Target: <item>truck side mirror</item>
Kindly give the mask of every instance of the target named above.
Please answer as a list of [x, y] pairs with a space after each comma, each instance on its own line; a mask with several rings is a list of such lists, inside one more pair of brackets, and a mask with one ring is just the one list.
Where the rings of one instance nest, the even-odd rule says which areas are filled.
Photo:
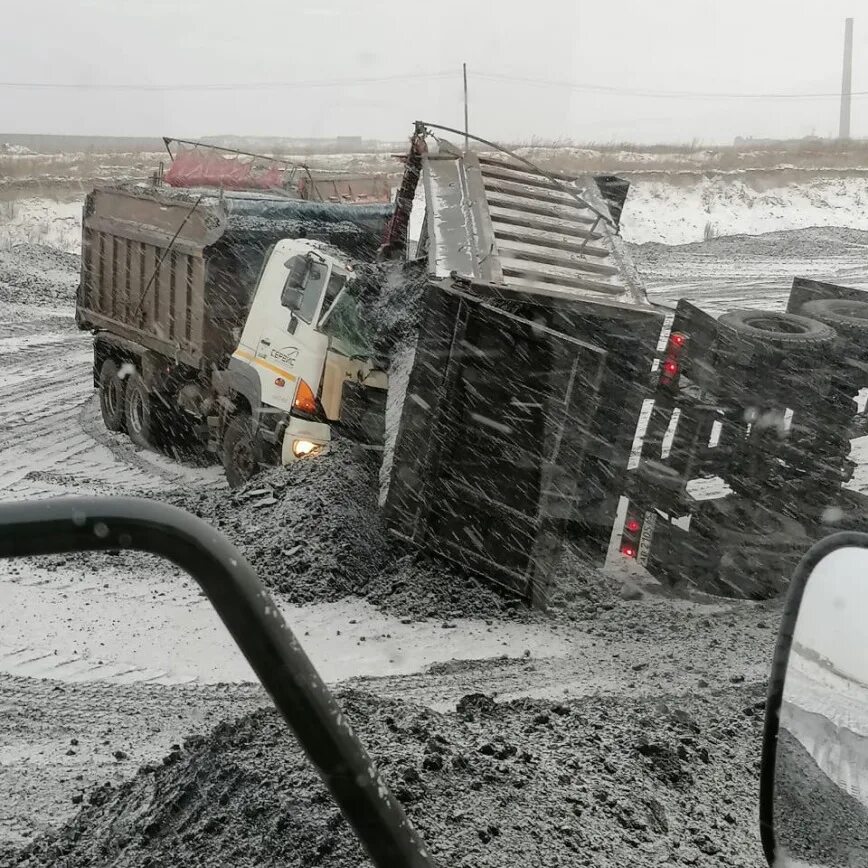
[[237, 549], [210, 525], [182, 510], [149, 500], [132, 498], [69, 498], [0, 504], [0, 558], [121, 549], [138, 550], [165, 557], [188, 572], [197, 581], [306, 752], [377, 868], [434, 868], [427, 849], [348, 724], [339, 705], [318, 674], [255, 573]]
[[868, 533], [843, 532], [818, 542], [804, 557], [792, 579], [778, 639], [769, 688], [764, 732], [760, 794], [760, 819], [763, 848], [769, 865], [811, 867], [868, 864], [868, 632], [864, 616], [868, 608]]

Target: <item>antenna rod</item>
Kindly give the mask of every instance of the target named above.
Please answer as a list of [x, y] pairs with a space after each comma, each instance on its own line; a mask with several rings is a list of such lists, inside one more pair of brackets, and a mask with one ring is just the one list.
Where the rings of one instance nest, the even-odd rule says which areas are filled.
[[465, 152], [469, 150], [469, 142], [468, 103], [467, 67], [466, 62], [462, 64], [463, 68], [463, 82], [464, 104], [464, 121], [465, 143]]

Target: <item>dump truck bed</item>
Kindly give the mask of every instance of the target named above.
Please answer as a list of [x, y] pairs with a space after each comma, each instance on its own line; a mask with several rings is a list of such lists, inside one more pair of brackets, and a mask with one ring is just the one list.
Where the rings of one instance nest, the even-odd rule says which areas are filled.
[[385, 507], [386, 519], [394, 535], [445, 557], [535, 604], [545, 605], [552, 590], [551, 579], [565, 541], [569, 536], [592, 562], [604, 561], [664, 316], [652, 307], [617, 231], [628, 183], [611, 177], [572, 179], [548, 176], [512, 158], [462, 153], [442, 144], [438, 153], [420, 157], [427, 213], [416, 256], [426, 256], [429, 279], [397, 434]]

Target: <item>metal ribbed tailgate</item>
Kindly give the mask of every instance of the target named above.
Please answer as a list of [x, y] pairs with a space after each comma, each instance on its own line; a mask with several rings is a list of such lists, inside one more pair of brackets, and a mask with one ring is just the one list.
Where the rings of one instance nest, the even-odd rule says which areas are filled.
[[594, 177], [548, 176], [513, 159], [440, 149], [441, 153], [423, 158], [423, 175], [427, 206], [426, 230], [430, 272], [441, 277], [455, 272], [466, 277], [503, 285], [527, 293], [608, 301], [646, 306], [648, 302], [641, 282], [618, 232], [618, 226]]

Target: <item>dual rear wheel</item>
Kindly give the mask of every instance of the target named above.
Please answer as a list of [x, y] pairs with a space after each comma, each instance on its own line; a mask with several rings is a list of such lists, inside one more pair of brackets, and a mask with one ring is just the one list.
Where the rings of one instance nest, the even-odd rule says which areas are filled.
[[125, 384], [120, 375], [119, 369], [115, 361], [107, 358], [102, 364], [99, 377], [99, 395], [101, 415], [106, 429], [113, 431], [124, 431], [124, 408]]
[[[112, 359], [106, 359], [101, 366], [99, 380], [100, 409], [105, 426], [108, 430], [127, 433], [133, 443], [142, 448], [152, 448], [158, 445], [160, 437], [171, 431], [171, 427], [159, 421], [169, 413], [156, 406], [159, 396], [147, 387], [141, 375], [135, 369], [128, 373]], [[249, 412], [240, 412], [229, 421], [222, 441], [222, 459], [227, 481], [232, 489], [244, 484], [261, 469], [261, 457], [255, 425]]]
[[156, 431], [154, 423], [151, 395], [141, 375], [134, 370], [127, 374], [113, 359], [106, 359], [101, 366], [99, 380], [99, 394], [101, 415], [106, 428], [111, 431], [126, 432], [135, 445], [144, 448], [154, 445]]

